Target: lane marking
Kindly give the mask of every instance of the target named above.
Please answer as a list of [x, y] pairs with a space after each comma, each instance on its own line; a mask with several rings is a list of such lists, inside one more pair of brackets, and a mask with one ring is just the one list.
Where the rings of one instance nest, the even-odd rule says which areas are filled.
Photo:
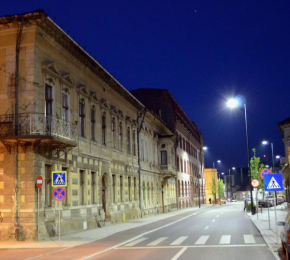
[[141, 238], [139, 239], [138, 239], [132, 242], [125, 245], [126, 247], [133, 246], [143, 241], [149, 239], [147, 238]]
[[230, 244], [231, 236], [232, 235], [222, 235], [220, 240], [219, 244]]
[[217, 215], [217, 219], [219, 216], [220, 215]]
[[168, 238], [169, 237], [159, 237], [161, 238], [157, 239], [154, 241], [148, 244], [147, 246], [156, 246], [157, 245]]
[[171, 245], [179, 245], [185, 240], [189, 237], [187, 236], [182, 236], [180, 237], [170, 244]]
[[212, 222], [215, 222], [215, 219], [213, 219]]
[[249, 234], [248, 235], [244, 235], [244, 242], [247, 243], [255, 243], [255, 239], [254, 239], [253, 235]]
[[[267, 245], [265, 244], [241, 244], [239, 245], [199, 245], [185, 246], [188, 248], [220, 248], [237, 247], [267, 247]], [[179, 248], [184, 248], [184, 246], [158, 246], [154, 247], [120, 247], [113, 249], [116, 250], [131, 250], [148, 249], [160, 249]]]
[[184, 253], [187, 248], [188, 247], [184, 247], [170, 260], [176, 260]]
[[[162, 226], [157, 228], [143, 233], [125, 241], [116, 245], [99, 252], [87, 256], [83, 256], [83, 260], [86, 260], [99, 255], [118, 248], [128, 243], [129, 242], [141, 237], [145, 235], [159, 230], [172, 225], [190, 217], [197, 214], [198, 213], [202, 213], [208, 211], [208, 209], [203, 209], [205, 210], [200, 210], [199, 212], [191, 214], [182, 218]], [[36, 259], [42, 257], [55, 254], [60, 252], [64, 251], [81, 246], [83, 246], [90, 243], [98, 241], [100, 239], [93, 239], [89, 241], [79, 245], [75, 245], [70, 247], [60, 249], [56, 251], [42, 254], [25, 259], [27, 260]], [[126, 230], [130, 230], [130, 227], [129, 229]]]
[[208, 239], [210, 237], [208, 236], [201, 236], [195, 243], [195, 245], [204, 245]]
[[204, 228], [205, 230], [209, 228], [209, 226], [207, 226]]

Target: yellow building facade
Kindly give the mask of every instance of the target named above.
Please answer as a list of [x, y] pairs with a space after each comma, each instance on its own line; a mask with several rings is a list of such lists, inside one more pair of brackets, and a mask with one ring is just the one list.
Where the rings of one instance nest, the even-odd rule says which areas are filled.
[[208, 199], [211, 199], [211, 204], [214, 204], [216, 199], [219, 199], [218, 188], [218, 176], [217, 169], [213, 168], [205, 168], [205, 173], [204, 171], [205, 179], [205, 186], [206, 200], [206, 204], [210, 204], [210, 200]]

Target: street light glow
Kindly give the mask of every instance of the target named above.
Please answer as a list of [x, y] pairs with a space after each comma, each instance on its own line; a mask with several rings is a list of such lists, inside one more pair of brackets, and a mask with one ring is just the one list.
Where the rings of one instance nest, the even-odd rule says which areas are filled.
[[269, 142], [265, 140], [261, 142], [263, 143], [261, 144], [265, 145], [269, 144]]
[[232, 98], [227, 101], [227, 106], [232, 109], [232, 108], [236, 108], [238, 105], [238, 100], [236, 98]]
[[276, 159], [280, 159], [282, 157], [280, 155], [276, 155]]
[[221, 160], [217, 160], [218, 163], [221, 163]]
[[223, 175], [224, 175], [224, 172], [220, 173]]
[[237, 168], [233, 167], [232, 166], [232, 170], [235, 170]]
[[204, 146], [203, 149], [204, 151], [208, 150], [208, 147]]
[[267, 168], [269, 168], [269, 165], [264, 166]]

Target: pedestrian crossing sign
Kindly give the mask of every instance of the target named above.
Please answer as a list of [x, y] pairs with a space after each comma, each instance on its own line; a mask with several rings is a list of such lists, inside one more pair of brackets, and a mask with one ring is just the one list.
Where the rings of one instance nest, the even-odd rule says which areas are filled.
[[264, 176], [264, 183], [265, 191], [283, 191], [283, 177], [281, 173], [277, 173], [273, 174], [269, 174]]
[[67, 172], [65, 171], [53, 171], [52, 174], [52, 187], [66, 187], [67, 185]]

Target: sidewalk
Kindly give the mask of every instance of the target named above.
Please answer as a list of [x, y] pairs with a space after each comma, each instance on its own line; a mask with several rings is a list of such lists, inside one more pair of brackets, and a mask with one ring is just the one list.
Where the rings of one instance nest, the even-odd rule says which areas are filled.
[[206, 209], [212, 205], [201, 205], [201, 208], [196, 207], [179, 210], [157, 215], [136, 219], [129, 220], [128, 222], [117, 224], [113, 224], [107, 223], [104, 227], [73, 233], [62, 235], [61, 238], [60, 245], [58, 240], [58, 236], [45, 241], [6, 241], [0, 242], [0, 249], [12, 249], [43, 248], [67, 248], [76, 246], [88, 243], [97, 240], [105, 238], [113, 234], [130, 229], [143, 226], [149, 224], [172, 217], [186, 213], [194, 212], [199, 210]]
[[[278, 255], [278, 250], [281, 246], [280, 234], [283, 229], [283, 226], [279, 226], [278, 227], [276, 222], [275, 221], [275, 212], [274, 207], [270, 207], [272, 208], [269, 208], [269, 215], [268, 214], [268, 208], [263, 208], [263, 213], [259, 212], [258, 215], [253, 215], [250, 213], [248, 213], [249, 218], [250, 218], [260, 232], [266, 242], [276, 258], [276, 259], [280, 260], [280, 257]], [[283, 221], [284, 222], [286, 217], [288, 213], [288, 209], [282, 205], [278, 205], [277, 207], [276, 205], [277, 218], [277, 222]], [[276, 230], [279, 230], [278, 231], [278, 245], [277, 242]], [[269, 227], [269, 217], [270, 215], [270, 230]]]

